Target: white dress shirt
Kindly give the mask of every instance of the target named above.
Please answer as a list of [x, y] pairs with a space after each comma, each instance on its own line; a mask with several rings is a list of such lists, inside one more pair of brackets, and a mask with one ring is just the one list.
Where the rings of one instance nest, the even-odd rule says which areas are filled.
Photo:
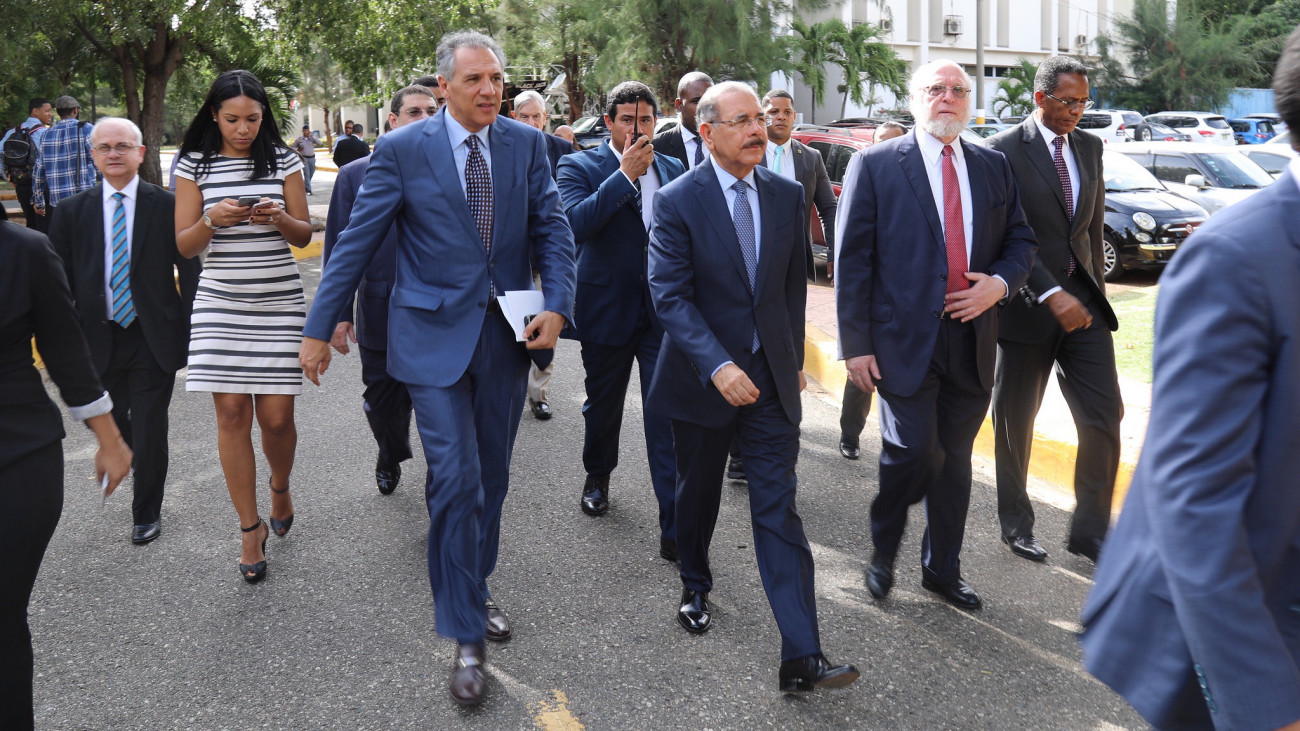
[[[657, 191], [661, 187], [653, 161], [640, 178], [641, 184], [642, 214], [643, 224], [647, 231], [650, 229], [653, 216], [653, 198]], [[612, 140], [607, 143], [620, 164], [622, 160], [622, 153], [613, 147]], [[634, 181], [624, 173], [630, 184]]]
[[467, 184], [465, 169], [469, 153], [468, 139], [471, 134], [478, 137], [480, 150], [488, 169], [490, 179], [491, 171], [490, 133], [491, 125], [486, 126], [475, 133], [471, 133], [449, 113], [444, 113], [446, 120], [445, 128], [447, 133], [462, 191], [468, 200]]
[[[687, 158], [687, 170], [694, 169], [694, 164], [696, 148], [703, 146], [702, 138], [692, 132], [683, 125], [678, 125], [681, 130]], [[703, 159], [706, 160], [710, 157], [707, 147], [704, 147], [703, 155]]]
[[[105, 179], [102, 189], [103, 222], [104, 230], [104, 280], [106, 300], [107, 319], [112, 320], [113, 294], [111, 284], [113, 257], [113, 219], [118, 204], [113, 196], [118, 191]], [[124, 195], [122, 202], [125, 214], [128, 260], [131, 254], [134, 218], [140, 179], [137, 175], [120, 190]]]
[[[792, 139], [788, 139], [784, 145], [777, 145], [769, 140], [766, 149], [766, 165], [770, 169], [789, 180], [797, 182], [795, 168], [793, 160], [793, 150]], [[781, 152], [781, 166], [779, 171], [776, 167], [776, 152], [779, 148]]]

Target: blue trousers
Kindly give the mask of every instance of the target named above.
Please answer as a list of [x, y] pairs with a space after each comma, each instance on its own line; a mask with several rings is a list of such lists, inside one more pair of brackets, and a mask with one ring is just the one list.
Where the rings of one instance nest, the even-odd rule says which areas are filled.
[[677, 539], [682, 582], [687, 588], [708, 593], [713, 588], [708, 553], [717, 519], [724, 471], [732, 438], [737, 435], [746, 467], [754, 543], [760, 576], [782, 638], [782, 661], [821, 653], [815, 601], [813, 557], [795, 503], [797, 480], [795, 471], [799, 450], [799, 426], [790, 422], [781, 405], [770, 369], [760, 350], [748, 364], [738, 363], [760, 391], [758, 402], [739, 408], [733, 422], [717, 430], [681, 420], [672, 420], [677, 466]]
[[485, 602], [490, 596], [486, 581], [497, 563], [502, 505], [507, 494], [510, 459], [524, 402], [529, 361], [524, 349], [499, 314], [489, 313], [466, 372], [449, 388], [407, 383], [427, 461], [426, 499], [429, 511], [428, 570], [435, 604], [437, 633], [461, 643], [483, 643], [486, 626]]

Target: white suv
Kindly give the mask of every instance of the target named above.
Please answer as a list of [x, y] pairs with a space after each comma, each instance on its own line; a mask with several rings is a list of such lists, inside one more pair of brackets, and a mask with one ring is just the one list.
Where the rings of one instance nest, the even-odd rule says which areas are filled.
[[1191, 141], [1228, 146], [1236, 146], [1236, 141], [1231, 127], [1224, 115], [1202, 112], [1163, 112], [1156, 114], [1147, 115], [1145, 119], [1149, 122], [1163, 124], [1187, 133], [1192, 137]]
[[1104, 143], [1122, 143], [1131, 140], [1133, 126], [1142, 124], [1142, 118], [1136, 111], [1122, 110], [1104, 110], [1092, 109], [1084, 112], [1078, 123], [1076, 128], [1101, 138]]

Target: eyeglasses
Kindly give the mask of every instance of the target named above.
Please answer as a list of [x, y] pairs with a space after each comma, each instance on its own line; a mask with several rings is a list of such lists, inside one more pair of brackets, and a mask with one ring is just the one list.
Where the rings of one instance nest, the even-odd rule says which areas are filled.
[[1044, 95], [1061, 103], [1071, 110], [1080, 109], [1086, 110], [1092, 108], [1095, 102], [1090, 98], [1068, 101], [1055, 96], [1045, 91]]
[[752, 125], [756, 125], [760, 129], [765, 128], [768, 122], [765, 116], [757, 116], [753, 117], [745, 116], [730, 120], [720, 120], [715, 124], [724, 125], [736, 129], [746, 130]]
[[127, 154], [138, 148], [138, 145], [126, 143], [120, 143], [111, 146], [106, 144], [97, 145], [92, 148], [95, 153], [106, 156], [112, 152], [122, 155]]
[[929, 98], [938, 98], [944, 96], [947, 92], [951, 91], [954, 98], [959, 99], [964, 99], [972, 89], [960, 86], [949, 87], [941, 84], [936, 84], [923, 89]]

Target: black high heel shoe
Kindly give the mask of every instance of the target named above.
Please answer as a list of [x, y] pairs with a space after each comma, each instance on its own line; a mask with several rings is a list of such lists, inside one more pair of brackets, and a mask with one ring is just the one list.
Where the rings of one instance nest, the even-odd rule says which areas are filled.
[[[291, 528], [294, 520], [294, 515], [290, 514], [286, 519], [280, 520], [273, 517], [269, 517], [271, 529], [279, 537], [285, 537]], [[281, 494], [289, 492], [289, 487], [279, 490], [274, 488], [273, 483], [269, 483], [270, 488], [273, 493]]]
[[[238, 563], [241, 575], [245, 581], [251, 584], [260, 582], [265, 576], [267, 568], [267, 562], [265, 558], [265, 551], [267, 538], [270, 532], [268, 528], [267, 537], [263, 538], [261, 545], [264, 556], [263, 560], [253, 564]], [[265, 525], [264, 521], [259, 518], [258, 522], [247, 528], [241, 527], [241, 532], [248, 533], [255, 531], [259, 527]]]

